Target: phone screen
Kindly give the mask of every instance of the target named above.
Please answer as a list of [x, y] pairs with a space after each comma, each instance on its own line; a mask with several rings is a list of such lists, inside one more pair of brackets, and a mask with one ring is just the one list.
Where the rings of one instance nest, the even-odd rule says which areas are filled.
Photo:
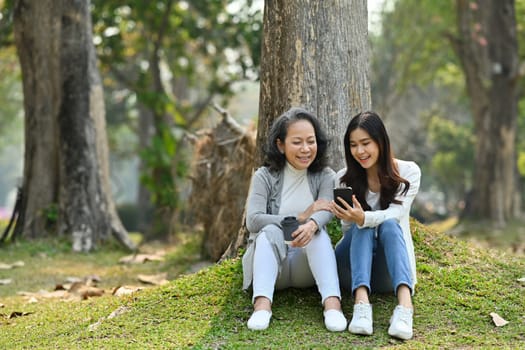
[[336, 198], [339, 197], [343, 198], [350, 206], [354, 206], [353, 205], [352, 197], [353, 191], [351, 187], [336, 187], [338, 188], [334, 188], [333, 193], [334, 191], [334, 200], [336, 204], [343, 208], [344, 208], [344, 205]]

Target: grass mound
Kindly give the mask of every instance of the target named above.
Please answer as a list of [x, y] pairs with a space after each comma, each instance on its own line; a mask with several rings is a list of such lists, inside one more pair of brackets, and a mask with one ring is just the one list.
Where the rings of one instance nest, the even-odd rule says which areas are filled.
[[[525, 341], [525, 311], [524, 284], [518, 280], [525, 276], [525, 262], [522, 256], [512, 255], [493, 250], [481, 249], [432, 230], [413, 221], [414, 238], [418, 268], [418, 283], [415, 296], [414, 339], [405, 342], [392, 339], [387, 334], [388, 322], [396, 301], [393, 295], [373, 295], [371, 301], [374, 306], [374, 335], [369, 337], [352, 335], [348, 332], [332, 333], [324, 329], [319, 295], [315, 289], [291, 289], [277, 292], [274, 299], [273, 318], [269, 329], [261, 332], [249, 331], [245, 324], [251, 312], [250, 294], [241, 290], [242, 272], [240, 259], [232, 259], [190, 275], [183, 276], [165, 286], [152, 288], [128, 297], [91, 299], [78, 303], [43, 303], [30, 306], [32, 314], [0, 323], [2, 334], [0, 348], [85, 348], [168, 349], [346, 349], [354, 347], [451, 348], [520, 348]], [[496, 327], [489, 316], [493, 311], [510, 322], [502, 327]], [[350, 318], [352, 306], [349, 296], [346, 292], [343, 297], [345, 315]], [[108, 317], [114, 310], [119, 310], [117, 317]], [[97, 328], [89, 327], [96, 322]]]

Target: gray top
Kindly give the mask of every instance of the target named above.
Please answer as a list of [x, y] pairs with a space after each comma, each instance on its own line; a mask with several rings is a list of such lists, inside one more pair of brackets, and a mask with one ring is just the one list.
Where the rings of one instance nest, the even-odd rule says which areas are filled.
[[[275, 225], [280, 227], [280, 222], [286, 216], [278, 214], [281, 202], [281, 197], [283, 186], [284, 170], [276, 172], [272, 171], [267, 167], [260, 167], [254, 174], [252, 178], [246, 206], [246, 222], [247, 228], [250, 234], [246, 251], [243, 257], [243, 270], [244, 276], [243, 285], [243, 289], [247, 289], [251, 285], [253, 274], [253, 256], [255, 249], [255, 240], [263, 228], [269, 225]], [[329, 168], [325, 168], [320, 172], [314, 173], [308, 172], [308, 183], [314, 200], [321, 199], [325, 199], [331, 201], [333, 197], [334, 178], [335, 172]], [[287, 248], [282, 235], [269, 234], [267, 238], [269, 239], [279, 260], [282, 261], [286, 256], [286, 252]], [[317, 211], [308, 219], [313, 219], [321, 230], [332, 219], [333, 215], [330, 211]]]

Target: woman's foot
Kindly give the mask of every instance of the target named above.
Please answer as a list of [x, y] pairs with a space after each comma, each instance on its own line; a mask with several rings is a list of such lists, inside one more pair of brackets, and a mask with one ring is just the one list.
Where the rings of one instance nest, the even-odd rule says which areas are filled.
[[388, 334], [393, 337], [405, 340], [411, 339], [413, 335], [413, 309], [398, 305], [394, 310], [393, 314], [390, 321], [390, 326], [388, 330]]
[[272, 312], [267, 310], [257, 310], [259, 311], [254, 311], [251, 316], [247, 323], [248, 328], [252, 330], [264, 330], [268, 328], [272, 314]]
[[335, 332], [342, 331], [346, 329], [348, 323], [341, 309], [341, 305], [340, 301], [338, 297], [330, 297], [325, 300], [324, 309], [323, 313], [325, 326], [329, 331]]
[[372, 305], [368, 303], [364, 303], [360, 302], [360, 303], [354, 305], [353, 312], [353, 316], [350, 324], [348, 329], [352, 334], [371, 335], [373, 331]]
[[247, 323], [248, 328], [252, 330], [264, 330], [268, 328], [272, 314], [271, 309], [271, 303], [269, 299], [265, 297], [256, 297], [254, 304], [254, 311], [251, 316]]

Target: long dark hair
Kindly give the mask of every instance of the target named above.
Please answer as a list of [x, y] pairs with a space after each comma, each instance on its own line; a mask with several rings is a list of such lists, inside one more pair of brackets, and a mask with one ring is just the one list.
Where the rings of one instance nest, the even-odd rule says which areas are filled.
[[381, 209], [386, 209], [392, 203], [401, 204], [401, 201], [395, 199], [396, 194], [401, 184], [404, 184], [401, 194], [405, 195], [409, 189], [410, 183], [399, 175], [399, 172], [394, 162], [394, 157], [387, 131], [379, 115], [371, 111], [366, 111], [355, 115], [348, 124], [344, 137], [344, 143], [345, 159], [347, 167], [346, 172], [341, 178], [340, 182], [352, 187], [353, 191], [365, 211], [371, 209], [366, 200], [366, 194], [368, 190], [368, 184], [366, 170], [354, 158], [351, 153], [350, 144], [350, 134], [359, 127], [368, 133], [373, 141], [377, 143], [379, 149], [378, 164], [378, 175], [380, 183], [380, 205]]
[[277, 146], [277, 140], [284, 142], [287, 135], [289, 125], [300, 120], [305, 120], [312, 124], [315, 134], [317, 146], [317, 154], [312, 164], [308, 167], [308, 171], [315, 172], [321, 171], [326, 166], [328, 161], [326, 155], [329, 141], [318, 120], [313, 114], [302, 108], [298, 107], [292, 107], [275, 120], [269, 132], [266, 145], [264, 149], [265, 155], [264, 164], [274, 171], [279, 171], [283, 169], [286, 163], [286, 159], [285, 155], [281, 153]]

